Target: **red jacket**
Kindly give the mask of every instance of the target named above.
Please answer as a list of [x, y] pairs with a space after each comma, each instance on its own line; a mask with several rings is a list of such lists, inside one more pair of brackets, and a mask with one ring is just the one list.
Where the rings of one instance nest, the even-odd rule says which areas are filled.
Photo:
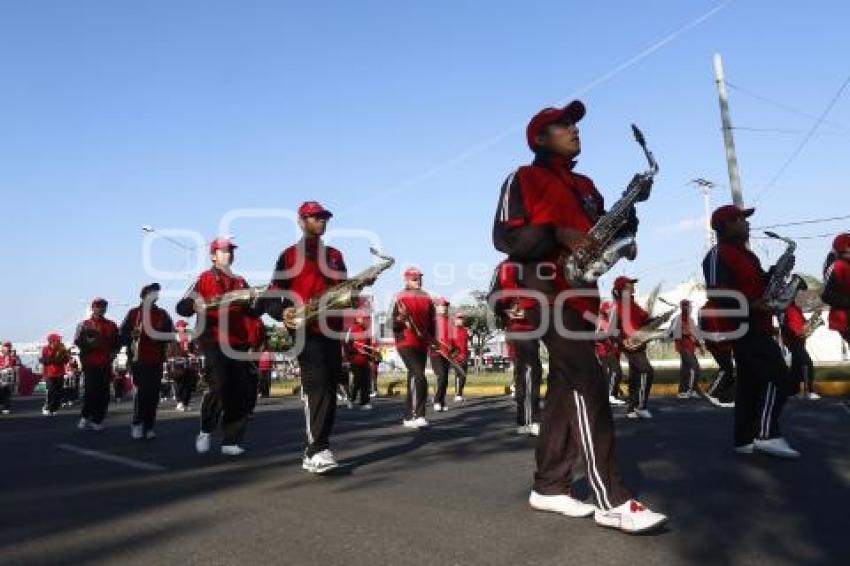
[[512, 318], [507, 315], [507, 311], [513, 307], [526, 311], [537, 308], [537, 301], [530, 297], [512, 293], [522, 289], [519, 279], [522, 266], [516, 262], [509, 260], [504, 260], [497, 266], [495, 276], [493, 291], [507, 291], [501, 299], [497, 300], [494, 307], [504, 319], [506, 332], [517, 332], [533, 330], [534, 326], [525, 316], [521, 318]]
[[[559, 292], [571, 288], [566, 280], [560, 255], [562, 251], [556, 239], [556, 230], [562, 227], [587, 233], [604, 211], [604, 199], [589, 178], [572, 172], [575, 163], [559, 157], [537, 158], [532, 165], [520, 167], [503, 185], [493, 229], [493, 239], [496, 249], [505, 253], [522, 267], [519, 279], [523, 287], [534, 289], [543, 292], [550, 302], [554, 302]], [[565, 305], [581, 313], [597, 314], [599, 306], [598, 286], [594, 284], [586, 288], [590, 296], [569, 298]]]
[[824, 289], [825, 293], [829, 291], [835, 294], [844, 304], [835, 304], [831, 305], [828, 321], [830, 329], [845, 333], [850, 332], [850, 261], [840, 258], [833, 261], [830, 267], [826, 270], [824, 280]]
[[[708, 290], [734, 290], [743, 293], [750, 305], [763, 297], [766, 287], [767, 275], [762, 268], [759, 259], [744, 244], [719, 242], [707, 255], [703, 261], [703, 269]], [[750, 325], [764, 332], [773, 333], [772, 314], [750, 309], [749, 321]], [[712, 304], [728, 308], [740, 307], [734, 299], [710, 298]]]
[[11, 354], [0, 354], [0, 369], [12, 367], [16, 367], [20, 366], [20, 362], [19, 358], [15, 355], [10, 353]]
[[709, 314], [711, 310], [721, 308], [710, 300], [699, 310], [698, 317], [698, 323], [703, 335], [706, 348], [713, 353], [719, 353], [731, 350], [732, 345], [731, 341], [721, 339], [720, 334], [734, 331], [737, 324], [734, 322], [713, 314]]
[[452, 324], [448, 314], [435, 314], [435, 333], [436, 338], [441, 345], [440, 352], [445, 355], [450, 355], [452, 352]]
[[676, 329], [674, 344], [675, 351], [680, 353], [684, 352], [691, 353], [695, 352], [698, 342], [694, 334], [695, 330], [693, 322], [689, 312], [686, 316], [683, 312], [678, 318], [674, 325]]
[[[595, 346], [596, 352], [599, 357], [614, 356], [619, 357], [620, 353], [616, 341], [609, 336], [601, 340], [597, 340]], [[605, 301], [600, 306], [597, 328], [598, 333], [607, 334], [610, 328], [610, 313], [613, 303], [610, 301]]]
[[[435, 308], [431, 298], [427, 293], [421, 290], [404, 290], [396, 294], [391, 312], [393, 332], [397, 348], [408, 347], [420, 349], [427, 349], [430, 339], [435, 336]], [[399, 302], [403, 305], [420, 334], [404, 322], [399, 322], [400, 311]]]
[[[255, 318], [246, 306], [239, 304], [231, 304], [219, 308], [207, 310], [203, 330], [199, 340], [207, 344], [228, 344], [233, 347], [246, 347], [250, 346], [251, 337], [249, 333], [249, 323], [246, 319]], [[228, 292], [249, 287], [246, 280], [240, 276], [234, 274], [230, 275], [216, 268], [212, 268], [200, 274], [192, 289], [196, 293], [206, 300], [218, 297]], [[178, 302], [176, 309], [177, 313], [184, 317], [189, 317], [195, 314], [194, 304], [191, 297], [187, 297]], [[222, 320], [226, 320], [228, 334], [224, 335], [220, 325]]]
[[[298, 306], [322, 294], [330, 287], [346, 279], [348, 274], [342, 253], [334, 247], [325, 246], [319, 238], [305, 238], [284, 250], [278, 258], [271, 284], [272, 289], [285, 290], [291, 292], [294, 296], [293, 300], [283, 300], [283, 307]], [[342, 317], [329, 317], [327, 321], [328, 327], [338, 331], [342, 331]], [[306, 329], [313, 334], [321, 332], [317, 322]]]
[[455, 360], [462, 365], [468, 361], [469, 357], [469, 333], [466, 327], [462, 326], [453, 326], [451, 343], [455, 350]]
[[806, 322], [806, 319], [801, 308], [793, 301], [786, 309], [780, 318], [780, 327], [783, 341], [786, 345], [797, 341], [803, 340]]
[[373, 346], [373, 342], [370, 336], [368, 326], [355, 322], [350, 326], [347, 336], [346, 345], [346, 354], [351, 365], [360, 366], [368, 366], [370, 362], [370, 358], [364, 353], [368, 348]]
[[626, 302], [622, 299], [614, 299], [614, 310], [616, 329], [620, 331], [622, 338], [627, 338], [632, 336], [649, 321], [650, 317], [648, 313], [641, 307], [637, 303], [633, 298], [628, 303], [628, 309]]
[[[118, 328], [114, 322], [108, 319], [91, 317], [78, 325], [75, 336], [74, 342], [80, 349], [80, 358], [83, 366], [108, 367], [121, 347]], [[83, 331], [94, 330], [98, 333], [99, 338], [94, 348], [88, 349], [86, 344], [82, 341]]]
[[[129, 310], [120, 327], [121, 342], [128, 347], [128, 355], [131, 360], [134, 358], [132, 333], [138, 328], [141, 332], [139, 343], [138, 362], [143, 364], [160, 365], [165, 361], [167, 344], [173, 339], [174, 326], [171, 318], [165, 310], [160, 308], [155, 305], [151, 305], [149, 311], [149, 321], [143, 321], [143, 307], [139, 306]], [[152, 337], [149, 332], [150, 328], [159, 333], [167, 334], [167, 336], [159, 338]]]
[[269, 351], [263, 351], [260, 355], [258, 362], [258, 369], [262, 371], [267, 371], [272, 369], [273, 363], [273, 354]]
[[40, 360], [43, 366], [43, 377], [47, 379], [62, 378], [65, 373], [65, 366], [71, 358], [66, 348], [59, 342], [60, 349], [49, 344], [42, 349]]

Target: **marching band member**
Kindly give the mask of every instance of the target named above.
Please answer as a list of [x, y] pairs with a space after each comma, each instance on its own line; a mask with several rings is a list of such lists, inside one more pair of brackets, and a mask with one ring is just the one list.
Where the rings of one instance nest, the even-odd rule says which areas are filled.
[[464, 316], [460, 313], [456, 313], [454, 317], [454, 325], [451, 335], [451, 344], [452, 356], [457, 366], [452, 366], [455, 374], [455, 388], [456, 394], [454, 400], [456, 402], [462, 402], [464, 399], [463, 394], [465, 386], [470, 357], [469, 342], [469, 333], [464, 324]]
[[274, 356], [270, 350], [267, 342], [265, 342], [257, 364], [259, 375], [259, 382], [258, 386], [260, 398], [270, 398], [271, 380], [271, 376], [273, 368]]
[[609, 403], [613, 406], [621, 406], [627, 403], [620, 398], [620, 387], [623, 377], [622, 367], [620, 362], [621, 356], [620, 350], [616, 340], [609, 334], [611, 318], [612, 301], [601, 302], [597, 326], [597, 331], [601, 336], [596, 342], [596, 353], [602, 367], [608, 376], [609, 391]]
[[79, 400], [80, 368], [76, 358], [70, 357], [64, 368], [65, 381], [62, 394], [63, 402], [63, 406], [70, 406], [75, 402]]
[[167, 357], [166, 370], [174, 384], [177, 401], [176, 411], [189, 411], [191, 407], [191, 399], [199, 378], [197, 364], [197, 343], [191, 340], [187, 330], [188, 325], [185, 320], [179, 320], [175, 323], [176, 339], [168, 345], [166, 353]]
[[824, 287], [822, 293], [822, 301], [831, 307], [828, 320], [830, 329], [838, 332], [850, 347], [850, 232], [837, 235], [833, 242], [832, 251], [825, 267], [824, 280]]
[[373, 408], [370, 402], [371, 369], [370, 364], [374, 356], [373, 343], [370, 336], [370, 331], [365, 322], [366, 317], [362, 311], [358, 310], [355, 315], [354, 320], [347, 333], [346, 346], [347, 354], [353, 376], [350, 398], [352, 403], [359, 401], [360, 410], [369, 410]]
[[695, 332], [695, 327], [691, 312], [691, 302], [684, 298], [680, 303], [680, 313], [670, 325], [673, 331], [675, 351], [680, 354], [680, 376], [678, 394], [678, 398], [693, 398], [699, 396], [695, 388], [699, 386], [701, 371], [700, 365], [695, 353], [698, 347], [702, 350], [703, 346]]
[[[345, 280], [347, 272], [342, 253], [335, 248], [324, 244], [322, 238], [332, 213], [316, 201], [306, 201], [298, 207], [299, 223], [303, 236], [297, 243], [285, 249], [278, 258], [271, 285], [272, 289], [288, 291], [293, 297], [268, 303], [267, 309], [270, 315], [291, 327], [295, 325], [296, 308], [316, 297], [320, 297], [330, 287]], [[342, 346], [340, 337], [326, 335], [316, 322], [305, 328], [303, 347], [297, 357], [301, 373], [302, 396], [306, 421], [306, 444], [301, 467], [311, 473], [322, 474], [339, 466], [330, 449], [330, 439], [336, 415], [336, 394], [342, 371]], [[328, 329], [338, 333], [342, 330], [340, 317], [327, 317], [326, 324]]]
[[249, 418], [253, 418], [259, 393], [260, 383], [260, 373], [259, 362], [262, 357], [262, 352], [266, 337], [265, 327], [260, 317], [245, 319], [248, 327], [249, 342], [250, 346], [249, 351], [257, 355], [256, 360], [248, 361], [248, 376], [250, 384], [249, 387], [251, 393], [248, 398], [248, 412]]
[[220, 452], [225, 455], [236, 456], [245, 453], [242, 444], [247, 424], [249, 391], [248, 362], [226, 355], [226, 347], [244, 354], [249, 349], [250, 341], [247, 330], [247, 320], [258, 315], [245, 305], [232, 303], [209, 308], [204, 308], [204, 303], [232, 291], [247, 288], [245, 279], [231, 271], [237, 246], [230, 238], [220, 237], [212, 241], [209, 248], [212, 267], [200, 274], [189, 293], [176, 304], [176, 312], [184, 318], [199, 314], [198, 328], [202, 329], [198, 340], [205, 360], [208, 388], [203, 397], [200, 420], [200, 431], [194, 444], [198, 453], [209, 453], [212, 433], [221, 425], [223, 436]]
[[108, 307], [107, 300], [97, 297], [91, 303], [92, 315], [77, 326], [74, 343], [79, 348], [84, 382], [84, 393], [80, 420], [77, 427], [81, 430], [88, 429], [98, 431], [103, 430], [102, 423], [107, 413], [110, 397], [109, 389], [112, 371], [112, 363], [121, 347], [117, 324], [104, 317]]
[[454, 354], [452, 346], [452, 330], [449, 318], [449, 302], [443, 297], [434, 298], [436, 339], [440, 347], [440, 351], [430, 351], [430, 358], [431, 366], [435, 376], [435, 391], [433, 399], [434, 412], [447, 411], [446, 397], [450, 366], [447, 357]]
[[41, 351], [40, 362], [43, 367], [43, 374], [47, 387], [46, 402], [41, 412], [46, 416], [55, 415], [62, 403], [65, 372], [65, 367], [71, 358], [69, 352], [62, 342], [60, 334], [52, 333], [47, 335], [47, 344]]
[[129, 310], [119, 329], [121, 343], [127, 347], [128, 361], [135, 389], [133, 415], [130, 430], [131, 438], [136, 440], [156, 438], [154, 428], [159, 400], [167, 345], [174, 339], [174, 326], [171, 318], [167, 312], [156, 305], [161, 287], [157, 282], [142, 287], [140, 294], [140, 305]]
[[529, 333], [534, 330], [534, 325], [528, 318], [526, 312], [537, 307], [537, 303], [531, 298], [519, 293], [520, 288], [518, 278], [519, 265], [509, 260], [504, 260], [497, 266], [491, 292], [505, 292], [504, 297], [496, 301], [493, 306], [498, 318], [499, 326], [503, 327], [513, 363], [514, 397], [517, 409], [517, 434], [538, 436], [540, 428], [540, 392], [543, 372], [539, 352], [540, 344], [537, 338], [519, 338], [518, 333]]
[[[779, 318], [782, 341], [790, 353], [791, 357], [790, 373], [797, 384], [802, 383], [803, 387], [802, 395], [811, 400], [821, 399], [814, 389], [814, 379], [815, 369], [813, 361], [806, 348], [806, 325], [807, 321], [802, 310], [795, 301], [791, 302], [784, 312], [780, 314]], [[801, 291], [808, 290], [804, 281], [797, 290]]]
[[[14, 374], [20, 366], [20, 361], [12, 349], [12, 343], [7, 341], [3, 343], [0, 352], [0, 371], [5, 370]], [[0, 383], [0, 412], [5, 415], [11, 414], [11, 400], [14, 380], [9, 384]]]
[[406, 403], [406, 416], [402, 423], [405, 428], [416, 429], [429, 426], [425, 417], [427, 390], [427, 381], [425, 375], [425, 369], [429, 340], [435, 333], [435, 307], [431, 298], [422, 288], [422, 272], [413, 266], [404, 271], [404, 289], [396, 294], [391, 311], [392, 328], [397, 350], [408, 372]]
[[[651, 321], [650, 315], [641, 307], [637, 303], [634, 296], [635, 289], [634, 284], [639, 280], [629, 278], [625, 276], [618, 276], [613, 283], [612, 295], [614, 299], [613, 324], [619, 333], [620, 342], [632, 336], [642, 327]], [[654, 370], [646, 354], [646, 346], [642, 346], [635, 351], [625, 351], [629, 369], [629, 398], [627, 404], [627, 418], [652, 418], [652, 414], [647, 408], [647, 404], [654, 378]]]
[[[586, 233], [603, 213], [604, 200], [590, 179], [573, 172], [574, 160], [581, 150], [576, 124], [586, 113], [581, 101], [574, 101], [563, 108], [546, 108], [532, 118], [527, 129], [527, 142], [536, 155], [533, 165], [521, 167], [503, 184], [494, 224], [493, 237], [495, 247], [521, 265], [520, 285], [545, 293], [549, 308], [532, 309], [528, 318], [538, 324], [545, 313], [543, 341], [549, 353], [550, 365], [548, 388], [537, 447], [537, 469], [529, 503], [533, 508], [578, 517], [594, 515], [597, 524], [630, 532], [645, 531], [656, 528], [666, 521], [666, 517], [651, 511], [630, 497], [624, 486], [614, 452], [614, 427], [605, 378], [594, 352], [595, 325], [583, 315], [596, 316], [599, 308], [598, 290], [594, 284], [581, 295], [563, 293], [571, 289], [558, 260], [564, 250], [586, 249], [593, 244]], [[598, 508], [571, 497], [570, 492], [573, 470], [580, 460], [582, 454], [587, 465], [586, 474], [597, 500]], [[579, 338], [574, 332], [591, 335], [586, 339]], [[570, 333], [561, 332], [557, 327], [566, 328]], [[636, 229], [636, 221], [626, 228]]]
[[747, 302], [748, 314], [742, 322], [747, 322], [746, 334], [733, 341], [733, 350], [738, 372], [735, 399], [735, 450], [739, 453], [751, 453], [756, 450], [781, 458], [796, 458], [800, 456], [780, 434], [779, 417], [788, 395], [793, 392], [794, 387], [780, 348], [773, 338], [773, 313], [765, 304], [763, 298], [769, 276], [762, 268], [759, 259], [747, 247], [750, 229], [747, 219], [755, 209], [742, 209], [732, 205], [724, 205], [715, 210], [711, 218], [711, 225], [718, 237], [718, 244], [711, 249], [703, 261], [703, 268], [710, 300], [715, 304], [724, 308], [740, 308], [739, 301], [731, 297], [713, 296], [712, 290], [736, 291], [744, 296]]

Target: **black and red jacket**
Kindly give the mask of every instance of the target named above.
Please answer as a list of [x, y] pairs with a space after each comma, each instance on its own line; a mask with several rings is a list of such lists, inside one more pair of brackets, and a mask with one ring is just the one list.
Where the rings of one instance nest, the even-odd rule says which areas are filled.
[[[246, 305], [232, 303], [215, 309], [206, 310], [206, 317], [203, 330], [198, 339], [202, 344], [226, 344], [232, 347], [248, 347], [251, 343], [251, 337], [249, 331], [250, 319], [258, 317]], [[181, 316], [190, 317], [196, 313], [192, 294], [197, 294], [206, 301], [223, 295], [228, 292], [249, 287], [246, 281], [243, 277], [233, 274], [228, 274], [214, 266], [200, 275], [188, 294], [177, 303], [175, 311]], [[226, 334], [224, 334], [221, 321], [226, 320]]]
[[352, 366], [369, 366], [371, 359], [366, 353], [373, 345], [369, 329], [365, 324], [354, 322], [349, 329], [345, 345], [347, 358]]
[[461, 366], [468, 362], [470, 353], [469, 348], [469, 332], [467, 328], [463, 326], [453, 326], [451, 343], [454, 351], [454, 358]]
[[831, 307], [828, 319], [830, 329], [843, 333], [850, 332], [850, 261], [839, 257], [833, 261], [825, 271], [824, 284], [822, 295], [823, 301]]
[[710, 301], [698, 311], [698, 325], [703, 336], [706, 349], [713, 353], [719, 353], [730, 351], [732, 347], [732, 342], [722, 338], [722, 333], [729, 333], [734, 331], [737, 325], [734, 321], [730, 321], [709, 311], [715, 308], [720, 308], [716, 305], [712, 305]]
[[[397, 348], [407, 347], [425, 350], [435, 335], [435, 307], [430, 296], [424, 290], [402, 290], [395, 296], [391, 312], [392, 328], [394, 335], [395, 343]], [[400, 321], [400, 311], [399, 304], [402, 304], [415, 326], [416, 330], [404, 321]]]
[[650, 319], [649, 314], [635, 301], [633, 297], [627, 301], [621, 297], [616, 297], [613, 302], [613, 309], [611, 313], [612, 319], [609, 323], [617, 336], [621, 341], [634, 335], [637, 331], [648, 323]]
[[54, 345], [48, 344], [42, 350], [40, 360], [43, 366], [43, 377], [46, 379], [54, 379], [64, 377], [66, 364], [71, 360], [70, 355], [60, 342]]
[[[80, 359], [83, 366], [107, 367], [111, 365], [114, 358], [121, 346], [118, 328], [113, 321], [103, 317], [92, 317], [78, 324], [75, 335], [74, 342], [80, 349]], [[99, 339], [94, 348], [89, 348], [82, 340], [83, 332], [88, 329], [93, 329], [98, 333]]]
[[[171, 318], [166, 311], [152, 304], [149, 309], [149, 322], [143, 320], [143, 306], [135, 307], [129, 310], [120, 327], [120, 336], [122, 344], [128, 347], [128, 356], [133, 357], [132, 347], [133, 343], [132, 333], [137, 328], [141, 330], [141, 335], [139, 342], [138, 362], [143, 364], [160, 365], [165, 361], [167, 344], [173, 339], [174, 326]], [[146, 327], [167, 335], [158, 339], [153, 337], [146, 331]]]
[[[735, 299], [711, 297], [710, 290], [735, 290], [744, 295], [750, 306], [763, 297], [767, 285], [768, 275], [762, 268], [758, 257], [746, 247], [744, 243], [725, 242], [721, 241], [708, 252], [702, 264], [709, 296], [708, 306], [725, 309], [741, 307]], [[772, 313], [750, 309], [748, 321], [751, 326], [763, 332], [773, 333]], [[745, 319], [735, 319], [728, 317], [730, 322], [741, 322]]]
[[440, 345], [439, 352], [434, 352], [435, 355], [439, 354], [447, 356], [451, 355], [453, 351], [452, 344], [452, 325], [451, 320], [447, 313], [443, 314], [435, 313], [435, 336]]
[[671, 326], [674, 328], [674, 347], [676, 352], [681, 353], [694, 353], [698, 345], [698, 340], [695, 335], [695, 326], [691, 317], [690, 312], [683, 312], [677, 318]]
[[[347, 279], [347, 269], [341, 252], [335, 248], [326, 245], [318, 238], [304, 238], [283, 251], [278, 258], [270, 287], [274, 290], [283, 290], [291, 292], [294, 297], [270, 303], [266, 308], [270, 315], [278, 320], [282, 318], [283, 309], [293, 306], [299, 306], [308, 301], [323, 294], [327, 289]], [[330, 329], [342, 331], [342, 317], [328, 317], [327, 324]], [[321, 332], [318, 323], [309, 326], [306, 331], [312, 335]]]
[[804, 340], [804, 336], [806, 319], [801, 308], [793, 301], [779, 317], [781, 334], [783, 341], [787, 346]]
[[507, 312], [514, 307], [527, 311], [538, 307], [537, 301], [530, 297], [521, 295], [520, 272], [523, 269], [521, 265], [508, 259], [501, 262], [496, 268], [493, 282], [491, 286], [491, 293], [501, 291], [505, 292], [502, 297], [494, 301], [493, 309], [503, 322], [506, 332], [517, 332], [533, 330], [534, 326], [525, 315], [521, 318], [511, 318]]
[[[519, 281], [521, 286], [539, 291], [545, 294], [551, 303], [560, 292], [571, 288], [565, 277], [560, 257], [562, 250], [556, 239], [557, 228], [568, 228], [587, 233], [604, 212], [604, 200], [590, 178], [573, 172], [574, 162], [558, 156], [538, 156], [531, 165], [521, 167], [504, 182], [493, 225], [493, 241], [496, 249], [505, 253], [520, 266]], [[569, 298], [565, 305], [581, 313], [597, 314], [599, 306], [598, 285], [587, 286], [590, 296]], [[622, 232], [636, 231], [636, 217]]]
[[612, 336], [609, 335], [610, 325], [611, 311], [613, 304], [611, 301], [605, 301], [600, 306], [599, 315], [597, 323], [597, 332], [606, 336], [606, 337], [596, 341], [595, 348], [597, 354], [600, 358], [610, 356], [615, 356], [619, 359], [620, 353], [619, 348], [617, 343]]

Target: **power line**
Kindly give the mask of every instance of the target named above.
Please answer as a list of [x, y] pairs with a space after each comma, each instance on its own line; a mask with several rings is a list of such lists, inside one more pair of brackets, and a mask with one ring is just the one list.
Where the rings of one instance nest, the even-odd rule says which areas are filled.
[[[818, 117], [806, 112], [768, 98], [749, 90], [726, 81], [726, 85], [731, 88], [748, 95], [761, 101], [790, 113], [794, 114], [814, 120]], [[824, 121], [825, 124], [828, 124], [846, 131], [847, 129], [845, 126], [839, 123], [831, 121]]]
[[850, 76], [848, 76], [842, 84], [832, 99], [813, 125], [809, 132], [778, 171], [756, 197], [754, 201], [757, 201], [774, 186], [776, 182], [808, 143], [815, 133], [850, 82]]
[[[734, 130], [767, 133], [796, 134], [807, 133], [807, 130], [794, 130], [771, 128], [745, 127], [744, 126], [734, 126], [728, 129]], [[817, 132], [816, 135], [830, 135], [846, 137], [846, 136], [850, 136], [850, 133], [842, 132]]]
[[828, 217], [799, 221], [784, 223], [778, 223], [776, 224], [759, 226], [754, 228], [756, 230], [760, 230], [781, 227], [796, 226], [800, 225], [815, 224], [841, 220], [850, 219], [850, 215], [844, 215], [842, 216]]
[[[787, 236], [792, 240], [806, 240], [813, 239], [828, 238], [835, 237], [839, 233], [826, 233], [822, 234], [809, 235], [795, 236]], [[766, 236], [751, 236], [751, 239], [768, 240], [773, 238]]]

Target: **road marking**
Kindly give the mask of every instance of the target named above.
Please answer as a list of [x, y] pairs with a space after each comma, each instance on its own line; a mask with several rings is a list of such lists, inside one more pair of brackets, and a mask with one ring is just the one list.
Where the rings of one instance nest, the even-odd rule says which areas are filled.
[[848, 404], [844, 402], [840, 402], [839, 404], [844, 410], [849, 416], [850, 414], [850, 407], [848, 407]]
[[133, 468], [145, 471], [156, 472], [161, 472], [167, 469], [163, 466], [159, 465], [132, 459], [114, 455], [99, 451], [84, 448], [68, 444], [57, 444], [56, 447], [63, 450], [90, 457], [102, 460], [120, 464]]

